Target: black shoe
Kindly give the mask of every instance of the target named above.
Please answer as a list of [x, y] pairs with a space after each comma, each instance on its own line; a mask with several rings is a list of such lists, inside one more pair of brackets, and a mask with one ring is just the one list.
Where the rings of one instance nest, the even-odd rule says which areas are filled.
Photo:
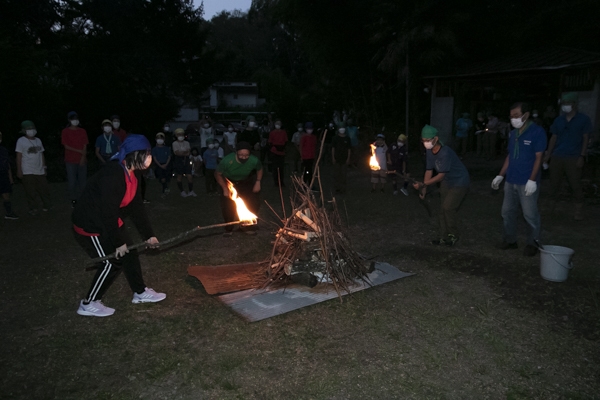
[[8, 220], [17, 220], [20, 218], [13, 212], [9, 212], [11, 213], [6, 213], [4, 218]]
[[143, 200], [143, 204], [150, 204], [150, 201], [149, 201], [145, 199]]
[[497, 245], [496, 248], [501, 250], [516, 249], [518, 248], [518, 244], [516, 242], [512, 243], [509, 243], [504, 241], [503, 242]]
[[525, 255], [523, 256], [531, 257], [535, 256], [538, 252], [538, 248], [536, 246], [530, 245], [529, 244], [525, 246], [523, 254]]
[[74, 208], [77, 202], [76, 200], [72, 200], [71, 202], [72, 204], [72, 208]]
[[445, 245], [447, 244], [445, 239], [433, 239], [435, 240], [431, 240], [431, 244], [436, 245]]

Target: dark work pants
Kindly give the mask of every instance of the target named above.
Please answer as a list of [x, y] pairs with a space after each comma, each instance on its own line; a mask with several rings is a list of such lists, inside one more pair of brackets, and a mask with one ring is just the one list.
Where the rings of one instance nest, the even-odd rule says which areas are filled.
[[22, 179], [22, 183], [25, 190], [26, 197], [30, 210], [36, 210], [38, 203], [38, 197], [40, 198], [45, 209], [50, 209], [52, 205], [50, 198], [50, 192], [48, 183], [45, 175], [32, 175], [23, 175]]
[[[241, 197], [248, 209], [257, 216], [260, 206], [260, 193], [253, 193], [253, 188], [256, 181], [256, 174], [251, 174], [249, 177], [241, 181], [233, 182], [234, 187], [236, 190], [239, 197]], [[235, 202], [228, 197], [226, 197], [221, 194], [220, 199], [220, 203], [223, 217], [225, 222], [232, 222], [240, 220], [237, 214]], [[258, 228], [257, 224], [245, 227], [241, 225], [240, 230], [255, 230]], [[233, 225], [228, 226], [224, 229], [229, 232], [233, 230]]]
[[313, 173], [314, 159], [304, 159], [303, 161], [302, 159], [303, 173], [303, 181], [308, 185], [309, 185], [312, 179]]
[[[84, 301], [88, 302], [100, 300], [122, 270], [127, 280], [132, 291], [137, 293], [141, 293], [145, 290], [146, 286], [143, 280], [142, 273], [137, 250], [129, 250], [131, 251], [118, 260], [112, 259], [98, 263], [96, 273], [94, 277], [89, 291]], [[73, 231], [75, 239], [78, 243], [86, 252], [92, 258], [102, 257], [114, 253], [115, 247], [103, 236], [94, 236], [90, 237], [81, 235]], [[126, 242], [129, 246], [132, 244], [131, 240], [126, 235]], [[124, 230], [124, 227], [119, 228]]]
[[566, 176], [569, 185], [573, 191], [575, 203], [583, 203], [584, 198], [581, 181], [581, 176], [582, 168], [578, 168], [577, 165], [578, 157], [559, 157], [555, 156], [551, 158], [550, 167], [550, 179], [551, 187], [550, 196], [552, 200], [557, 200], [557, 196], [559, 195], [564, 176]]
[[278, 186], [280, 181], [282, 186], [284, 186], [284, 177], [285, 159], [285, 155], [278, 155], [271, 152], [269, 155], [271, 162], [271, 169], [275, 186]]
[[213, 169], [206, 169], [205, 172], [205, 179], [206, 193], [208, 194], [217, 192], [217, 182], [215, 176], [215, 170]]
[[440, 233], [443, 238], [450, 234], [452, 234], [458, 237], [459, 235], [458, 223], [459, 221], [457, 212], [468, 191], [468, 187], [454, 187], [448, 188], [443, 185], [440, 187], [441, 203], [439, 218], [440, 222]]
[[344, 193], [346, 191], [347, 175], [347, 164], [343, 164], [335, 163], [334, 166], [334, 172], [333, 176], [334, 180], [334, 187], [337, 193], [338, 192]]

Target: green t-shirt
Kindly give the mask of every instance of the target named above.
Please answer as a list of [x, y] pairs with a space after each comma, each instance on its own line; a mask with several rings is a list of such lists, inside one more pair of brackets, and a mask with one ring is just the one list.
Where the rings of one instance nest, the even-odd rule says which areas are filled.
[[217, 170], [226, 178], [233, 182], [237, 182], [245, 179], [255, 170], [257, 171], [262, 170], [262, 164], [256, 156], [250, 154], [248, 161], [244, 163], [239, 163], [236, 158], [236, 153], [230, 153], [222, 159], [218, 166]]

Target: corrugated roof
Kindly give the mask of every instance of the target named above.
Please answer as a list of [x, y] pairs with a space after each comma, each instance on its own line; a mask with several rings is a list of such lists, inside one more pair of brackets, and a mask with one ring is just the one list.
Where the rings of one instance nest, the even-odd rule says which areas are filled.
[[555, 70], [566, 68], [600, 63], [600, 53], [591, 52], [582, 50], [559, 47], [554, 47], [528, 51], [509, 56], [505, 56], [494, 60], [468, 65], [458, 68], [452, 73], [441, 75], [428, 76], [425, 78], [440, 78], [463, 77], [498, 74], [530, 71]]

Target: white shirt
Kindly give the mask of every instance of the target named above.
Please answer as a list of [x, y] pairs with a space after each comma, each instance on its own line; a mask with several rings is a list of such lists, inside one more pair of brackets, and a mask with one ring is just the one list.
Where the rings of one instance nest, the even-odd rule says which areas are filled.
[[227, 140], [228, 145], [232, 147], [233, 148], [235, 148], [235, 142], [237, 134], [238, 133], [234, 131], [232, 132], [226, 131], [228, 132], [224, 132], [224, 135]]
[[23, 175], [44, 175], [45, 172], [43, 162], [43, 156], [44, 148], [40, 139], [36, 137], [32, 139], [22, 135], [18, 140], [16, 144], [16, 152], [21, 153], [22, 157], [21, 167]]
[[172, 148], [173, 152], [178, 151], [178, 152], [182, 152], [191, 151], [191, 147], [189, 142], [184, 140], [185, 141], [174, 141], [172, 144]]
[[376, 158], [381, 170], [386, 171], [387, 171], [387, 155], [386, 157], [387, 151], [387, 145], [381, 146], [383, 147], [376, 146], [375, 150], [375, 154]]
[[207, 147], [206, 141], [209, 139], [214, 139], [214, 134], [213, 136], [212, 128], [201, 128], [200, 133], [200, 140], [201, 138], [200, 144], [201, 148], [203, 148]]

